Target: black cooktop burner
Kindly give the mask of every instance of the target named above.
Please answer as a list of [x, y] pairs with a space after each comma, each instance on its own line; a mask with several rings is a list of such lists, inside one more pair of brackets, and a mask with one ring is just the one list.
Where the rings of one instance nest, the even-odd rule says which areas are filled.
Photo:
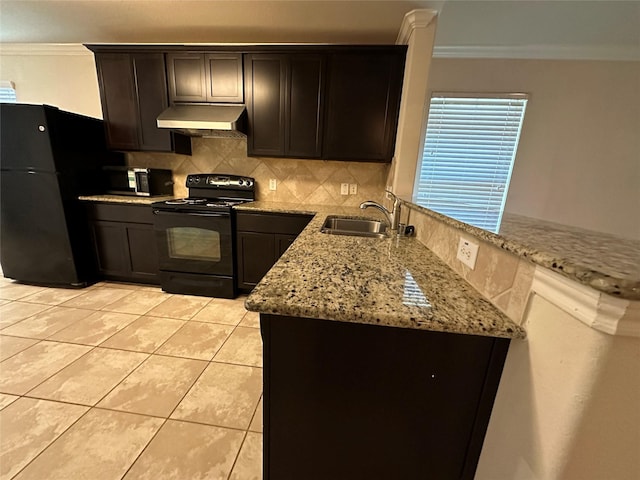
[[166, 200], [164, 203], [167, 205], [196, 205], [208, 203], [206, 199], [198, 198], [180, 198], [182, 199], [178, 199]]
[[255, 180], [250, 177], [222, 174], [192, 174], [187, 176], [186, 184], [189, 197], [163, 201], [152, 204], [154, 209], [177, 212], [182, 211], [192, 212], [199, 211], [205, 212], [216, 211], [221, 212], [230, 211], [233, 206], [255, 200]]
[[235, 199], [216, 199], [194, 198], [182, 198], [180, 199], [175, 199], [167, 200], [161, 203], [168, 206], [172, 205], [179, 206], [192, 206], [215, 207], [231, 207], [245, 202], [249, 200]]
[[215, 200], [213, 201], [209, 200], [207, 201], [206, 202], [206, 206], [209, 207], [215, 207], [220, 206], [227, 207], [231, 207], [239, 204], [244, 203], [248, 200]]

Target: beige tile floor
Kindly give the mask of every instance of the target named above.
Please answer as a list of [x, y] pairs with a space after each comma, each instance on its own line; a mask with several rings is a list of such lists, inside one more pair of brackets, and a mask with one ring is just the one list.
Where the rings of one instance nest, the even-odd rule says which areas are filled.
[[168, 294], [155, 287], [104, 282], [81, 290], [45, 288], [19, 284], [0, 277], [0, 480], [17, 479], [172, 479], [181, 480], [200, 479], [261, 480], [262, 454], [262, 355], [258, 316], [243, 309], [244, 298], [229, 300]]

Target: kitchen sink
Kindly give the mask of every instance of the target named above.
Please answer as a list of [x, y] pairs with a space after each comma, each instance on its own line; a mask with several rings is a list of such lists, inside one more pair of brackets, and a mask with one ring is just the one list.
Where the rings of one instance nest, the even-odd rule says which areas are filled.
[[327, 234], [342, 235], [365, 237], [383, 238], [387, 237], [387, 225], [383, 222], [379, 220], [362, 218], [332, 216], [328, 216], [322, 226], [320, 231]]

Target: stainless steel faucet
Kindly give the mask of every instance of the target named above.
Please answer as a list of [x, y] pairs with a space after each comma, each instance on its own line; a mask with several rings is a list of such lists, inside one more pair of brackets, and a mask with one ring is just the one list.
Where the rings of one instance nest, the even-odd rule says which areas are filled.
[[393, 199], [393, 205], [391, 211], [390, 211], [378, 202], [372, 201], [366, 201], [361, 203], [360, 206], [361, 209], [365, 209], [369, 207], [373, 207], [383, 212], [389, 225], [389, 229], [396, 234], [398, 229], [399, 224], [400, 214], [400, 202], [399, 198], [395, 196], [392, 192], [385, 190]]

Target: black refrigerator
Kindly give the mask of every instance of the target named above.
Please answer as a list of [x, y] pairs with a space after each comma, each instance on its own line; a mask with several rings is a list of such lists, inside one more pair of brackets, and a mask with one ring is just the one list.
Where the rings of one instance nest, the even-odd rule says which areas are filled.
[[4, 276], [22, 282], [48, 286], [85, 286], [95, 280], [95, 261], [88, 223], [83, 205], [78, 199], [79, 195], [100, 193], [100, 169], [104, 164], [123, 164], [122, 154], [108, 152], [106, 148], [103, 121], [63, 111], [48, 105], [0, 104], [0, 260]]

